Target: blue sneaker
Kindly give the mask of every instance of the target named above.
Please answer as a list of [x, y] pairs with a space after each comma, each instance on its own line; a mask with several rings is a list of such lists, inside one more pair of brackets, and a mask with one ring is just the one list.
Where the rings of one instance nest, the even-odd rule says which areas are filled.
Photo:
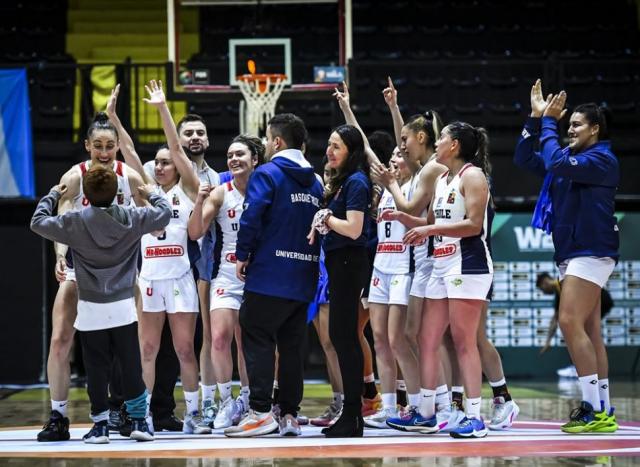
[[410, 407], [407, 413], [399, 417], [393, 417], [386, 420], [387, 425], [392, 428], [403, 431], [412, 432], [417, 432], [427, 434], [438, 432], [439, 428], [436, 415], [433, 415], [430, 419], [425, 418], [418, 412], [416, 407]]
[[465, 417], [460, 423], [458, 427], [450, 431], [450, 435], [455, 438], [482, 438], [488, 435], [488, 431], [482, 419], [470, 418]]

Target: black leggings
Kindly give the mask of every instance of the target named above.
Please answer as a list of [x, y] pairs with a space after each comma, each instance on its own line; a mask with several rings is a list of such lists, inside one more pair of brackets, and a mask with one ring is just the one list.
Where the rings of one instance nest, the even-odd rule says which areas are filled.
[[329, 322], [329, 335], [337, 354], [343, 383], [345, 411], [355, 414], [360, 414], [364, 362], [358, 334], [358, 314], [359, 302], [362, 291], [367, 282], [368, 262], [366, 247], [345, 247], [326, 252], [325, 262], [329, 278], [329, 299], [330, 303]]

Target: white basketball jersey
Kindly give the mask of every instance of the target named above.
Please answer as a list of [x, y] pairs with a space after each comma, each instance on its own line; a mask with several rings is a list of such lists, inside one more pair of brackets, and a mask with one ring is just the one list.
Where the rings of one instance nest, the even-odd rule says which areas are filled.
[[[426, 263], [430, 261], [427, 240], [418, 245], [414, 246], [413, 251], [413, 255], [416, 268], [426, 267]], [[421, 180], [421, 175], [423, 168], [417, 173], [415, 174], [410, 181], [410, 189], [407, 196], [407, 200], [411, 200], [411, 199], [417, 188], [418, 184]], [[425, 209], [421, 213], [419, 217], [426, 218], [428, 208], [428, 204]]]
[[[400, 221], [389, 221], [381, 220], [380, 217], [384, 210], [396, 210], [396, 205], [393, 196], [388, 190], [384, 190], [380, 198], [377, 213], [377, 233], [378, 241], [374, 263], [374, 267], [379, 271], [386, 274], [407, 274], [413, 271], [412, 256], [412, 247], [403, 243], [403, 238], [406, 232], [406, 227]], [[402, 194], [407, 200], [411, 187], [411, 181], [401, 187]]]
[[[128, 206], [133, 204], [131, 192], [128, 179], [128, 172], [129, 168], [122, 161], [114, 161], [113, 165], [113, 169], [117, 176], [118, 189], [113, 201], [112, 204], [124, 206]], [[88, 160], [73, 166], [79, 171], [81, 179], [78, 193], [73, 200], [73, 209], [78, 211], [84, 209], [90, 205], [83, 192], [82, 182], [82, 178], [91, 166], [92, 161]]]
[[216, 221], [220, 228], [222, 245], [221, 249], [218, 272], [214, 280], [216, 286], [226, 284], [227, 290], [229, 285], [237, 285], [240, 295], [243, 289], [243, 283], [236, 277], [236, 258], [235, 254], [239, 225], [239, 221], [243, 211], [244, 196], [239, 192], [232, 181], [224, 183], [224, 200], [216, 217]]
[[[487, 243], [488, 220], [487, 211], [489, 196], [487, 196], [483, 226], [480, 234], [470, 237], [462, 238], [434, 235], [434, 265], [433, 276], [440, 277], [453, 274], [485, 274], [493, 272], [492, 260]], [[460, 184], [462, 175], [472, 164], [468, 163], [454, 176], [450, 183], [447, 183], [448, 171], [443, 174], [437, 181], [433, 208], [435, 216], [435, 225], [446, 225], [460, 222], [466, 218], [464, 198], [460, 191]]]
[[163, 234], [158, 237], [148, 234], [142, 235], [141, 242], [142, 266], [140, 272], [140, 276], [147, 280], [178, 279], [190, 270], [190, 264], [187, 247], [188, 240], [187, 223], [194, 206], [194, 204], [185, 193], [178, 183], [165, 193], [160, 186], [156, 186], [156, 193], [165, 198], [171, 207], [172, 213], [170, 221]]

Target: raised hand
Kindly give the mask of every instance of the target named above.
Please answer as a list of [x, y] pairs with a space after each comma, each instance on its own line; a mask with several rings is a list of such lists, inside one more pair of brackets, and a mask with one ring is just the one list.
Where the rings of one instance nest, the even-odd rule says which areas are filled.
[[165, 95], [162, 88], [162, 81], [150, 80], [149, 85], [145, 85], [145, 88], [149, 95], [149, 98], [144, 98], [143, 101], [154, 106], [159, 107], [166, 104], [166, 100]]
[[120, 84], [117, 84], [115, 88], [111, 90], [111, 95], [107, 103], [106, 112], [109, 118], [112, 119], [117, 116], [116, 112], [117, 100], [120, 88]]
[[203, 203], [209, 195], [212, 189], [210, 184], [206, 182], [200, 184], [199, 189], [196, 200], [196, 203]]
[[336, 99], [340, 108], [343, 112], [346, 110], [350, 109], [350, 99], [348, 87], [345, 81], [343, 81], [343, 89], [342, 93], [337, 86], [334, 90], [333, 96], [337, 98]]
[[543, 116], [547, 117], [551, 117], [559, 121], [566, 113], [565, 105], [567, 96], [565, 91], [561, 91], [560, 93], [554, 96], [550, 101], [543, 114]]
[[410, 245], [419, 245], [423, 243], [427, 237], [431, 236], [431, 230], [432, 226], [431, 225], [418, 227], [413, 228], [406, 233], [403, 239], [403, 243]]
[[541, 80], [537, 79], [531, 89], [531, 117], [534, 117], [538, 118], [542, 116], [546, 108], [550, 102], [553, 94], [549, 94], [545, 100], [542, 91], [541, 84]]
[[392, 79], [388, 76], [388, 86], [382, 91], [384, 99], [387, 104], [390, 108], [398, 105], [397, 100], [397, 91], [393, 84]]
[[379, 163], [371, 165], [371, 176], [378, 182], [387, 188], [396, 180], [396, 175], [394, 171], [386, 167], [383, 164]]

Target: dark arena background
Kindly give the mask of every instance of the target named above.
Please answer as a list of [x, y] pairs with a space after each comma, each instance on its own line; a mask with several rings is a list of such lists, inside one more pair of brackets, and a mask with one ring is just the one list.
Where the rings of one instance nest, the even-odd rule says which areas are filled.
[[[0, 332], [0, 464], [14, 466], [82, 466], [391, 465], [636, 465], [640, 460], [640, 387], [636, 381], [640, 352], [640, 8], [639, 0], [415, 0], [278, 1], [274, 0], [24, 0], [0, 2], [0, 190], [2, 254]], [[273, 100], [275, 113], [293, 112], [303, 119], [310, 134], [305, 154], [319, 174], [331, 129], [345, 122], [333, 93], [344, 79], [349, 85], [351, 108], [367, 136], [378, 129], [393, 134], [393, 123], [382, 93], [390, 77], [398, 93], [399, 108], [404, 117], [435, 109], [447, 123], [458, 119], [487, 129], [490, 139], [491, 181], [497, 214], [493, 225], [494, 295], [488, 312], [487, 335], [499, 351], [512, 393], [520, 406], [520, 416], [510, 431], [493, 432], [483, 440], [453, 440], [447, 435], [410, 435], [398, 431], [366, 429], [364, 438], [325, 439], [316, 427], [303, 427], [303, 437], [230, 439], [218, 434], [157, 433], [155, 443], [135, 443], [115, 434], [107, 447], [84, 445], [80, 439], [91, 423], [79, 342], [74, 346], [71, 365], [72, 387], [70, 397], [71, 441], [39, 444], [34, 438], [50, 412], [46, 368], [51, 330], [51, 312], [58, 285], [54, 275], [54, 245], [30, 231], [29, 222], [37, 203], [71, 166], [87, 159], [84, 141], [93, 113], [103, 110], [116, 83], [121, 85], [117, 111], [143, 162], [152, 159], [165, 138], [156, 110], [142, 102], [147, 81], [162, 79], [175, 122], [189, 112], [204, 116], [211, 144], [205, 161], [218, 172], [226, 171], [226, 150], [234, 135], [252, 130], [251, 111], [236, 76], [256, 74], [287, 75], [279, 97]], [[601, 326], [609, 354], [611, 389], [620, 428], [615, 434], [565, 435], [558, 428], [581, 397], [577, 379], [557, 374], [571, 364], [561, 332], [553, 336], [550, 349], [541, 354], [554, 309], [553, 297], [535, 288], [538, 273], [557, 274], [550, 237], [529, 225], [542, 180], [514, 166], [513, 152], [530, 109], [530, 90], [537, 78], [542, 80], [544, 94], [566, 90], [568, 109], [590, 101], [610, 109], [612, 147], [622, 170], [615, 204], [620, 230], [620, 259], [606, 287], [615, 304]], [[314, 417], [323, 411], [331, 397], [323, 354], [315, 329], [310, 325], [305, 360], [305, 390], [301, 413]], [[487, 414], [492, 396], [486, 384], [482, 410]], [[567, 117], [560, 122], [562, 146], [566, 144]], [[178, 415], [184, 410], [181, 388], [177, 387]]]

